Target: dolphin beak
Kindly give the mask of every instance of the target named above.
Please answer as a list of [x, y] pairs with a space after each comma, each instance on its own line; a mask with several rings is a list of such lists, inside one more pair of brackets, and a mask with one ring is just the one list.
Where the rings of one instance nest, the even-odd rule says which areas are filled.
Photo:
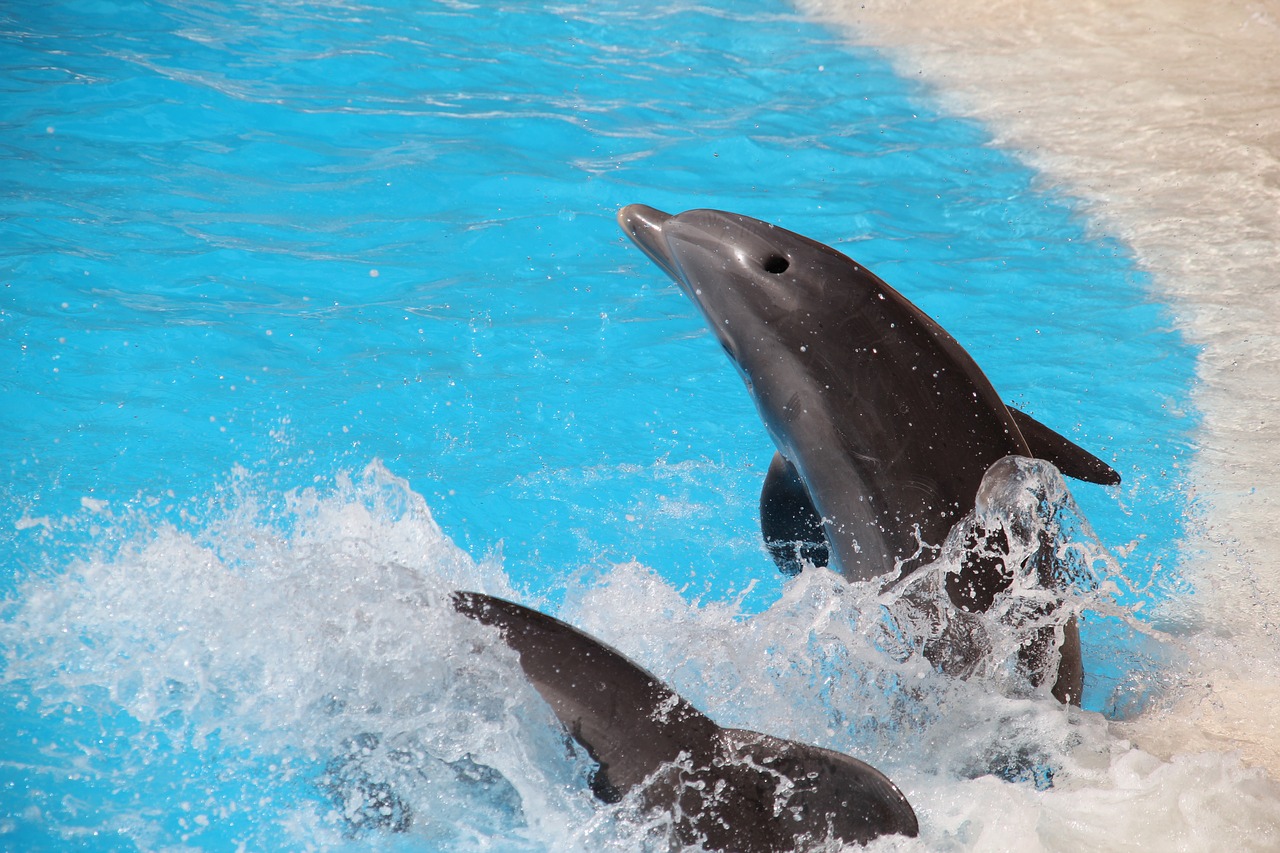
[[664, 225], [673, 218], [671, 215], [651, 207], [639, 204], [623, 206], [618, 212], [617, 217], [618, 224], [631, 240], [673, 280], [680, 284], [681, 279], [662, 230]]

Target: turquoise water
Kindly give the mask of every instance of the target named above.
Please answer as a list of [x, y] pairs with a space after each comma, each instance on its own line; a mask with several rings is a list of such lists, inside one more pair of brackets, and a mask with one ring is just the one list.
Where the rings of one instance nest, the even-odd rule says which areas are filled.
[[[1115, 464], [1126, 483], [1114, 491], [1078, 484], [1072, 490], [1103, 542], [1121, 556], [1116, 597], [1127, 608], [1175, 593], [1193, 359], [1122, 246], [1088, 234], [1070, 203], [989, 142], [980, 126], [943, 115], [876, 55], [852, 50], [781, 3], [638, 6], [608, 2], [487, 8], [456, 4], [16, 3], [2, 13], [0, 263], [5, 445], [0, 455], [6, 662], [0, 839], [14, 849], [387, 845], [385, 835], [343, 836], [314, 780], [348, 728], [315, 722], [317, 698], [367, 681], [326, 671], [289, 638], [356, 601], [402, 613], [382, 598], [388, 565], [472, 586], [487, 582], [535, 604], [581, 615], [592, 588], [637, 585], [653, 596], [606, 612], [616, 631], [683, 605], [736, 607], [734, 618], [763, 613], [789, 592], [759, 544], [754, 503], [772, 450], [747, 393], [685, 297], [622, 238], [612, 218], [621, 204], [724, 208], [759, 217], [830, 243], [865, 263], [933, 315], [969, 349], [1007, 398]], [[502, 808], [507, 793], [444, 782], [429, 790], [466, 831], [409, 836], [406, 847], [551, 846], [542, 824], [598, 812], [574, 797], [537, 807], [524, 795], [523, 824]], [[1086, 621], [1087, 708], [1117, 714], [1134, 701], [1131, 671], [1151, 664], [1124, 622], [1096, 615]], [[664, 626], [677, 648], [642, 662], [669, 677], [697, 667], [698, 631], [681, 621]], [[276, 705], [246, 700], [256, 683], [236, 668], [251, 658], [254, 673], [275, 672]], [[326, 558], [349, 575], [334, 587], [312, 586]], [[432, 754], [455, 763], [466, 739]]]

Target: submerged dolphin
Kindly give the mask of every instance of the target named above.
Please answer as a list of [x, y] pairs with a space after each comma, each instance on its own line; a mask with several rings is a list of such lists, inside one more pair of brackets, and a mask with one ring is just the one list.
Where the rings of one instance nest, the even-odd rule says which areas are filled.
[[[1119, 475], [1100, 460], [1024, 413], [1006, 406], [972, 358], [943, 328], [870, 271], [828, 246], [761, 221], [722, 211], [696, 209], [674, 216], [644, 205], [629, 205], [617, 213], [622, 230], [695, 302], [745, 381], [779, 453], [772, 461], [761, 498], [762, 530], [783, 571], [799, 569], [800, 559], [832, 566], [853, 582], [906, 574], [932, 561], [954, 524], [972, 509], [985, 472], [1008, 455], [1045, 458], [1069, 476], [1106, 484], [1119, 483]], [[1012, 576], [988, 559], [976, 559], [965, 576], [947, 578], [952, 602], [967, 610], [983, 610]], [[1069, 682], [1054, 691], [1079, 700], [1079, 661], [1065, 658], [1079, 643], [1071, 624], [1063, 651]]]
[[681, 844], [701, 844], [709, 849], [767, 853], [792, 850], [828, 839], [861, 844], [884, 834], [918, 835], [915, 812], [897, 787], [877, 769], [840, 753], [749, 731], [721, 728], [660, 681], [610, 647], [553, 618], [513, 603], [478, 593], [458, 592], [452, 598], [458, 612], [499, 629], [506, 644], [518, 653], [525, 674], [569, 732], [599, 765], [592, 782], [592, 791], [605, 802], [616, 802], [636, 788], [645, 809], [670, 813]]

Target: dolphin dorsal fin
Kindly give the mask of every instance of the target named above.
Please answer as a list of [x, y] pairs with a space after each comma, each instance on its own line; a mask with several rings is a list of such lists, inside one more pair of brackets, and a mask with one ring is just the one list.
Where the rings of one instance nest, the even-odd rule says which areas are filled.
[[455, 592], [452, 597], [457, 612], [499, 629], [506, 644], [519, 654], [521, 668], [567, 730], [601, 766], [591, 784], [598, 798], [614, 801], [684, 752], [695, 751], [699, 743], [709, 743], [720, 728], [662, 682], [612, 648], [558, 620], [508, 601], [475, 592]]
[[1033, 456], [1053, 463], [1062, 474], [1084, 481], [1104, 485], [1118, 485], [1121, 481], [1121, 475], [1103, 461], [1037, 420], [1012, 406], [1007, 407]]

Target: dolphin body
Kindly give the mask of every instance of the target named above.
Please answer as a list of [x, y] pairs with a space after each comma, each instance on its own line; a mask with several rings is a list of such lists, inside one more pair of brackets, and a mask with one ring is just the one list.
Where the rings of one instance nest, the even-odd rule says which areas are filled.
[[455, 610], [499, 630], [505, 643], [518, 653], [523, 671], [571, 735], [599, 765], [591, 786], [598, 799], [613, 803], [638, 788], [643, 809], [670, 813], [680, 844], [745, 853], [780, 853], [832, 839], [847, 843], [864, 843], [886, 834], [918, 835], [918, 821], [908, 801], [894, 784], [875, 768], [841, 753], [745, 730], [722, 728], [656, 678], [608, 646], [551, 617], [510, 602], [478, 593], [454, 592]]
[[[993, 464], [1008, 455], [1048, 459], [1066, 475], [1101, 484], [1118, 484], [1120, 476], [1102, 461], [1029, 416], [1006, 405], [970, 355], [937, 323], [873, 273], [831, 247], [765, 222], [718, 210], [692, 210], [674, 216], [637, 203], [620, 209], [617, 219], [625, 234], [692, 298], [744, 379], [778, 451], [769, 468], [761, 498], [761, 523], [766, 542], [782, 571], [798, 572], [803, 562], [831, 566], [852, 581], [904, 576], [933, 560], [954, 524], [973, 508], [982, 477]], [[968, 611], [985, 610], [1013, 575], [988, 554], [998, 551], [984, 530], [972, 537], [988, 553], [967, 561], [965, 575], [946, 578], [952, 603]], [[1075, 621], [1068, 623], [1055, 695], [1078, 702], [1083, 677]]]

